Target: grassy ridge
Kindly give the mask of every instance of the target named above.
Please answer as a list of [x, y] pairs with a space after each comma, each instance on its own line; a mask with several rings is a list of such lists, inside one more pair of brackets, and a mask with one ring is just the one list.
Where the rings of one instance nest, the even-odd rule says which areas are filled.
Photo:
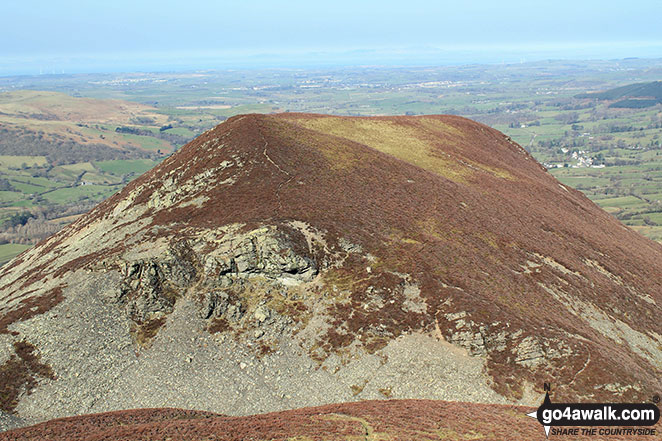
[[593, 98], [601, 100], [615, 100], [623, 98], [633, 98], [631, 97], [642, 98], [651, 97], [656, 99], [658, 101], [662, 100], [662, 81], [656, 81], [648, 83], [637, 83], [616, 88], [601, 92], [586, 94], [581, 94], [577, 95], [577, 98]]

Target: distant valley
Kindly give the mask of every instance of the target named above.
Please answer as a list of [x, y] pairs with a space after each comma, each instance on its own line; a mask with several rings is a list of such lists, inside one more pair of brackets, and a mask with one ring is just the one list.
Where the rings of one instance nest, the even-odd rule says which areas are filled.
[[3, 226], [0, 236], [0, 263], [54, 232], [88, 210], [96, 203], [120, 189], [133, 178], [148, 170], [189, 138], [168, 132], [172, 127], [167, 117], [148, 106], [119, 100], [76, 98], [59, 92], [21, 91], [0, 94], [0, 222]]

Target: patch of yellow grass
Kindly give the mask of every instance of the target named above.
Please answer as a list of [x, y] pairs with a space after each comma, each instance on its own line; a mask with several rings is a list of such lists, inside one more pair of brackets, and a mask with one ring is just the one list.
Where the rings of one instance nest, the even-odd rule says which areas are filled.
[[388, 441], [393, 438], [390, 434], [383, 432], [376, 432], [367, 419], [343, 414], [330, 414], [326, 415], [320, 415], [318, 418], [327, 420], [348, 421], [359, 423], [361, 428], [366, 434], [358, 438], [348, 437], [347, 440], [358, 439], [366, 441]]
[[413, 245], [419, 245], [423, 243], [411, 237], [409, 237], [411, 234], [416, 232], [408, 231], [408, 232], [393, 228], [392, 228], [386, 235], [393, 246], [397, 246], [398, 244], [403, 243]]
[[302, 144], [313, 149], [323, 155], [327, 160], [331, 169], [335, 171], [350, 171], [364, 163], [365, 159], [361, 152], [352, 148], [348, 139], [339, 137], [331, 142], [327, 134], [317, 131], [306, 131], [306, 132], [294, 130], [298, 127], [289, 121], [283, 121], [275, 119], [269, 119], [265, 121], [271, 132], [276, 134], [283, 139], [289, 142], [297, 144]]
[[426, 129], [438, 135], [441, 134], [445, 134], [460, 138], [462, 138], [466, 135], [462, 131], [451, 125], [445, 123], [436, 118], [429, 118], [423, 117], [416, 119], [416, 124], [421, 126]]
[[485, 435], [478, 432], [472, 431], [462, 434], [460, 434], [454, 430], [447, 428], [443, 428], [438, 431], [437, 434], [440, 440], [452, 440], [454, 441], [459, 440], [472, 440], [485, 439]]
[[[410, 120], [413, 125], [406, 125], [396, 121], [358, 118], [322, 117], [318, 118], [304, 118], [296, 120], [297, 124], [322, 133], [335, 136], [359, 143], [407, 162], [444, 177], [455, 182], [466, 183], [466, 178], [474, 173], [476, 168], [504, 179], [514, 179], [507, 171], [477, 163], [466, 158], [457, 158], [440, 149], [440, 141], [455, 145], [464, 141], [466, 134], [461, 130], [435, 118], [418, 118]], [[345, 167], [353, 165], [342, 154], [342, 149], [334, 149], [332, 154], [338, 156], [330, 158], [339, 162]]]
[[456, 228], [449, 229], [437, 219], [433, 217], [421, 220], [416, 223], [416, 226], [421, 233], [439, 240], [451, 240], [453, 235], [454, 236], [462, 234], [462, 231]]
[[472, 173], [470, 169], [461, 165], [457, 161], [441, 152], [436, 151], [433, 143], [423, 137], [421, 131], [413, 127], [405, 126], [394, 121], [369, 119], [324, 117], [315, 119], [301, 119], [296, 122], [307, 128], [362, 144], [457, 182], [465, 182], [465, 177]]
[[498, 245], [496, 241], [497, 236], [494, 233], [486, 231], [477, 233], [476, 232], [476, 236], [492, 248], [495, 249], [499, 249]]

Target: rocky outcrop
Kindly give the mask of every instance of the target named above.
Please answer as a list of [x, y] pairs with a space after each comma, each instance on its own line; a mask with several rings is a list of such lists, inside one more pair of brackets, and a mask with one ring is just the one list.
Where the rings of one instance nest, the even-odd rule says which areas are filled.
[[117, 264], [123, 277], [119, 290], [117, 301], [125, 307], [128, 314], [134, 321], [141, 322], [145, 321], [155, 314], [171, 312], [177, 297], [182, 295], [197, 280], [197, 257], [187, 242], [177, 242], [172, 244], [162, 256], [156, 258], [140, 259], [129, 261], [120, 260]]
[[[122, 278], [115, 301], [124, 309], [128, 317], [138, 325], [149, 324], [171, 313], [178, 299], [187, 295], [194, 296], [199, 305], [199, 316], [205, 319], [223, 318], [234, 322], [243, 317], [247, 307], [242, 303], [240, 296], [251, 284], [251, 279], [260, 279], [262, 284], [277, 289], [283, 289], [313, 280], [318, 273], [318, 266], [302, 233], [288, 226], [266, 226], [257, 229], [240, 233], [229, 227], [218, 241], [208, 241], [203, 238], [174, 241], [160, 254], [156, 256], [149, 250], [150, 257], [142, 258], [138, 255], [133, 255], [131, 260], [122, 258], [99, 264], [105, 268], [118, 268]], [[264, 322], [264, 312], [257, 311], [257, 317]]]

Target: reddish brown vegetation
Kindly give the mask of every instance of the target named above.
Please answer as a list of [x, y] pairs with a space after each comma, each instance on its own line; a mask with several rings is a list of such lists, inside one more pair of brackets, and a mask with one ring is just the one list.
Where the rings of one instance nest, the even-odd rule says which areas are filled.
[[56, 379], [51, 367], [41, 362], [39, 356], [35, 353], [36, 349], [33, 345], [25, 341], [14, 343], [15, 354], [6, 362], [0, 368], [0, 410], [7, 412], [12, 412], [18, 404], [18, 398], [23, 393], [29, 394], [36, 386], [39, 377], [49, 379]]
[[1, 315], [0, 316], [0, 334], [9, 334], [8, 326], [18, 321], [26, 320], [37, 315], [42, 314], [46, 312], [58, 304], [64, 299], [61, 287], [57, 287], [40, 296], [27, 297], [20, 301], [20, 306]]
[[225, 331], [229, 329], [230, 329], [230, 327], [228, 321], [223, 318], [214, 318], [211, 322], [208, 328], [208, 332], [212, 333], [217, 333]]
[[166, 322], [166, 317], [159, 317], [142, 322], [136, 323], [132, 331], [135, 341], [139, 346], [148, 346], [156, 335], [160, 329]]
[[[187, 441], [195, 440], [237, 441], [254, 440], [313, 440], [338, 441], [345, 440], [420, 441], [477, 439], [488, 441], [545, 440], [542, 426], [535, 420], [524, 415], [534, 409], [522, 407], [419, 400], [395, 400], [339, 404], [245, 417], [230, 417], [201, 412], [166, 409], [145, 409], [60, 419], [0, 434], [0, 441], [34, 441], [47, 439], [52, 441], [151, 440]], [[554, 440], [649, 440], [662, 439], [662, 436], [623, 437], [619, 436], [602, 437], [598, 436], [553, 436]], [[662, 425], [658, 424], [657, 432], [661, 431]]]

